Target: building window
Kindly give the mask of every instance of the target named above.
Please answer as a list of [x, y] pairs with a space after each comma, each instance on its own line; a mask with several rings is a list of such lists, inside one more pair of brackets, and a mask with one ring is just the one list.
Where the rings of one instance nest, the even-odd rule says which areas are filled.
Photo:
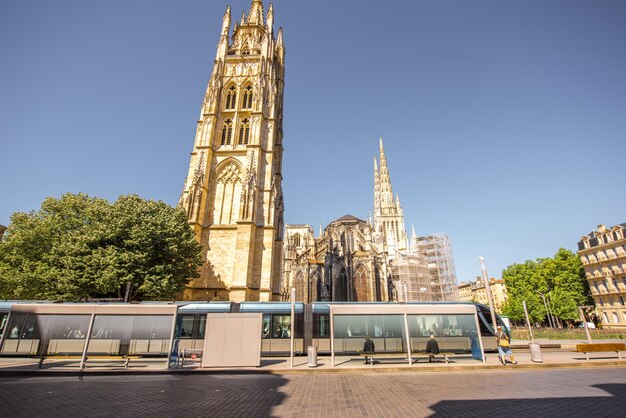
[[603, 299], [601, 296], [599, 299], [599, 305], [604, 305]]
[[253, 86], [249, 85], [244, 88], [243, 94], [243, 98], [242, 109], [252, 109], [252, 102], [253, 96], [252, 87]]
[[594, 286], [596, 290], [597, 293], [600, 293], [599, 287], [597, 282], [594, 282]]
[[221, 145], [230, 145], [231, 143], [232, 131], [232, 121], [231, 119], [227, 119], [224, 123], [222, 130]]
[[246, 118], [241, 121], [239, 129], [239, 137], [238, 144], [241, 145], [247, 144], [249, 143], [250, 131], [250, 123], [249, 119]]
[[604, 320], [608, 325], [609, 322], [609, 318], [607, 314], [605, 313], [607, 312], [603, 312], [603, 316]]
[[625, 302], [624, 304], [624, 300], [622, 296], [619, 296], [619, 300], [621, 305], [624, 306]]
[[237, 94], [235, 86], [231, 86], [227, 91], [226, 96], [226, 102], [225, 109], [228, 110], [234, 110], [236, 105]]
[[615, 323], [619, 323], [619, 318], [617, 314], [617, 313], [614, 312], [613, 314], [613, 318]]

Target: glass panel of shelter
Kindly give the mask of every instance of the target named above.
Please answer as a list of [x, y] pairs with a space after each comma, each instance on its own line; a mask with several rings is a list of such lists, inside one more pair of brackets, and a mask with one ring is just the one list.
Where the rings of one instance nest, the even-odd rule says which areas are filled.
[[406, 352], [406, 343], [404, 329], [404, 315], [334, 315], [334, 327], [335, 351], [360, 351], [365, 341], [365, 336], [369, 336], [373, 340], [376, 352]]
[[419, 315], [409, 314], [408, 320], [412, 351], [417, 352], [424, 352], [427, 341], [432, 334], [437, 340], [440, 350], [445, 352], [466, 353], [472, 353], [473, 358], [482, 359], [475, 315], [467, 314], [431, 315]]

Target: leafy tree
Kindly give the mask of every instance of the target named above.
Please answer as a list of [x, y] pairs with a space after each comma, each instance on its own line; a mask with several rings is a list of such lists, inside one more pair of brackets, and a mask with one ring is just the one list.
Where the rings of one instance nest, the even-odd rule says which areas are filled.
[[121, 196], [113, 205], [103, 199], [93, 198], [83, 194], [66, 194], [59, 199], [47, 198], [39, 211], [13, 214], [6, 235], [0, 245], [0, 297], [10, 299], [53, 299], [76, 300], [95, 297], [125, 297], [130, 300], [141, 299], [171, 299], [189, 280], [197, 277], [201, 247], [195, 240], [183, 211], [171, 207], [162, 202], [144, 200], [135, 195]]
[[578, 306], [591, 303], [588, 284], [586, 280], [583, 267], [578, 256], [571, 251], [561, 248], [557, 252], [553, 258], [541, 258], [534, 261], [527, 261], [522, 264], [514, 264], [506, 268], [502, 274], [509, 294], [509, 298], [504, 308], [504, 313], [516, 320], [524, 319], [522, 300], [526, 301], [530, 320], [534, 322], [543, 320], [547, 315], [546, 309], [541, 294], [549, 297], [553, 314], [562, 320], [578, 320]]

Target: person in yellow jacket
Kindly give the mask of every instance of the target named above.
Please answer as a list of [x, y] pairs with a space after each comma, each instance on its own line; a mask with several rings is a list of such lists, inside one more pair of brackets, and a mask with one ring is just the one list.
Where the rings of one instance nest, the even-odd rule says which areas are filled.
[[498, 325], [496, 335], [499, 355], [499, 359], [503, 365], [506, 365], [507, 361], [511, 362], [513, 364], [517, 364], [517, 360], [516, 362], [510, 346], [510, 339], [508, 335], [502, 328], [502, 326]]

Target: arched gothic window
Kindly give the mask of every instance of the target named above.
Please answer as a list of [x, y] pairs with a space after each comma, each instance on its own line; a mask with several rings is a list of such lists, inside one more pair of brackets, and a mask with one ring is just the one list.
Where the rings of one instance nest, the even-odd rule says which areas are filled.
[[243, 94], [243, 98], [242, 109], [252, 109], [253, 90], [251, 85], [249, 85], [244, 88]]
[[232, 131], [232, 120], [227, 118], [224, 122], [222, 129], [221, 144], [222, 145], [230, 145], [231, 143]]
[[296, 301], [305, 302], [307, 301], [305, 299], [306, 295], [306, 288], [305, 290], [306, 283], [304, 279], [304, 275], [303, 272], [299, 272], [296, 277], [295, 285], [296, 291]]
[[368, 280], [368, 274], [366, 270], [363, 265], [359, 265], [357, 269], [354, 274], [354, 294], [356, 302], [367, 302], [371, 301], [371, 294], [369, 285]]
[[225, 109], [228, 110], [234, 110], [236, 106], [236, 104], [237, 94], [235, 86], [232, 86], [227, 90], [226, 95], [226, 100]]
[[250, 132], [250, 123], [249, 119], [246, 118], [241, 121], [239, 128], [239, 136], [238, 145], [242, 145], [246, 144], [246, 146], [249, 142]]
[[242, 176], [240, 167], [236, 164], [231, 162], [220, 168], [217, 174], [217, 182], [215, 188], [215, 195], [213, 213], [213, 223], [218, 224], [233, 224], [238, 221], [239, 216], [241, 189], [242, 191]]

